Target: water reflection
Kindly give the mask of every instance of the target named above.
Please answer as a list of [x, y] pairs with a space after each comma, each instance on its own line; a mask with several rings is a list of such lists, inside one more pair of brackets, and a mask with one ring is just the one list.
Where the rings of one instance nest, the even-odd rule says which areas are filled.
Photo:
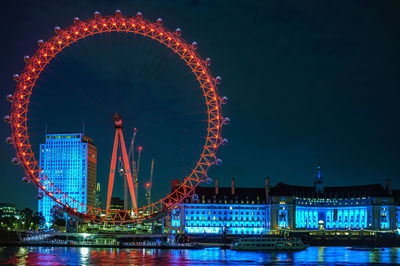
[[80, 249], [80, 261], [82, 265], [88, 264], [89, 260], [89, 248], [83, 247], [81, 248]]
[[16, 255], [18, 259], [18, 264], [26, 264], [27, 262], [28, 254], [28, 250], [24, 247], [20, 247], [18, 250]]
[[322, 263], [323, 262], [325, 261], [325, 247], [318, 247], [318, 262]]
[[391, 248], [390, 251], [390, 263], [392, 263], [393, 264], [398, 262], [399, 261], [400, 249], [398, 248]]
[[208, 248], [200, 250], [168, 250], [146, 249], [124, 249], [102, 248], [73, 248], [51, 247], [0, 247], [0, 264], [33, 265], [52, 265], [56, 264], [63, 265], [94, 265], [98, 264], [105, 265], [123, 264], [138, 265], [251, 265], [280, 264], [299, 264], [304, 265], [313, 264], [317, 264], [321, 265], [326, 264], [330, 265], [334, 263], [343, 264], [377, 264], [381, 263], [399, 264], [400, 248], [386, 248], [382, 250], [370, 251], [358, 251], [350, 250], [345, 247], [310, 247], [306, 250], [297, 252], [250, 252], [242, 251], [224, 250], [217, 248]]

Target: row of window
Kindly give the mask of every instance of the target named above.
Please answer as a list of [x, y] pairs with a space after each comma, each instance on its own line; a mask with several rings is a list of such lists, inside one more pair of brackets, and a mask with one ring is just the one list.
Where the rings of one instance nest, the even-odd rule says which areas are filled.
[[48, 135], [47, 134], [46, 139], [63, 139], [67, 138], [68, 139], [79, 138], [82, 136], [80, 135]]
[[220, 209], [225, 210], [223, 209], [228, 209], [233, 210], [231, 209], [248, 210], [255, 210], [264, 209], [267, 207], [265, 206], [252, 206], [234, 205], [229, 206], [223, 205], [214, 205], [216, 206], [210, 205], [199, 205], [192, 204], [190, 205], [184, 205], [184, 208], [187, 209]]
[[[215, 200], [217, 199], [211, 200], [210, 199], [206, 200], [202, 199], [200, 203], [205, 204], [215, 203], [222, 204], [253, 204], [251, 205], [258, 204], [265, 204], [265, 201], [251, 201], [251, 202], [247, 200], [248, 201], [240, 200]], [[183, 202], [188, 203], [189, 203], [193, 204], [198, 202], [196, 201], [187, 199]]]
[[186, 220], [205, 220], [205, 221], [209, 220], [228, 221], [263, 221], [266, 219], [264, 218], [252, 217], [246, 218], [248, 217], [215, 217], [215, 215], [212, 219], [211, 217], [207, 217], [201, 216], [203, 217], [195, 216], [186, 216]]
[[[241, 212], [235, 211], [237, 212], [229, 211], [230, 212], [224, 211], [223, 213], [220, 211], [218, 211], [218, 214], [222, 214], [227, 215], [227, 214], [232, 215], [265, 215], [265, 212]], [[204, 211], [185, 211], [185, 213], [186, 215], [191, 214], [206, 214], [206, 212]], [[212, 211], [212, 214], [217, 214], [217, 212], [216, 211]], [[211, 215], [211, 211], [208, 211], [207, 214]]]

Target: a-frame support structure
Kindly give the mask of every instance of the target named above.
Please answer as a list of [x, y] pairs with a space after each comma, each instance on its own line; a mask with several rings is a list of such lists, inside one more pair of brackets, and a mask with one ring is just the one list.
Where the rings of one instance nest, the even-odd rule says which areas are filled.
[[137, 205], [134, 185], [132, 179], [132, 175], [129, 162], [124, 139], [122, 131], [123, 125], [121, 116], [117, 113], [115, 113], [113, 118], [114, 122], [114, 126], [116, 130], [113, 148], [111, 163], [110, 169], [108, 189], [107, 198], [107, 210], [110, 210], [110, 206], [115, 174], [116, 161], [118, 144], [120, 140], [123, 161], [126, 174], [125, 176], [128, 182], [128, 186], [132, 201], [132, 205], [135, 211], [135, 214], [137, 214]]

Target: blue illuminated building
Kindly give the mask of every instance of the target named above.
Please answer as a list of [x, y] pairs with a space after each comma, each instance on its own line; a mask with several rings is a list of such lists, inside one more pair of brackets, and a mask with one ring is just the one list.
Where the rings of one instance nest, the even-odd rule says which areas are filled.
[[[91, 139], [80, 133], [64, 133], [60, 134], [47, 134], [44, 143], [40, 145], [40, 154], [39, 165], [51, 182], [54, 182], [55, 186], [72, 198], [80, 202], [91, 206], [95, 206], [96, 186], [96, 173], [97, 151]], [[51, 221], [51, 208], [56, 205], [52, 199], [45, 194], [43, 198], [38, 200], [38, 211], [42, 213], [45, 218], [47, 227]]]
[[324, 187], [320, 167], [318, 166], [315, 173], [314, 180], [314, 186], [296, 186], [280, 183], [271, 189], [272, 200], [271, 201], [271, 224], [273, 229], [328, 230], [359, 230], [363, 229], [378, 230], [393, 230], [397, 228], [396, 219], [396, 208], [392, 194], [391, 185], [391, 181], [387, 179], [386, 190], [382, 185], [378, 184], [355, 186], [329, 187]]
[[173, 232], [185, 232], [188, 234], [218, 234], [241, 235], [256, 235], [268, 233], [270, 226], [270, 207], [267, 203], [268, 193], [266, 189], [254, 188], [235, 188], [234, 180], [232, 178], [232, 187], [219, 188], [217, 179], [215, 188], [211, 187], [197, 187], [196, 192], [198, 200], [186, 199], [178, 208], [173, 210], [171, 214], [171, 227]]
[[396, 229], [400, 235], [400, 190], [393, 190], [392, 192], [394, 200], [395, 200], [396, 210], [395, 217], [396, 215]]
[[217, 179], [214, 187], [199, 187], [195, 189], [198, 199], [187, 199], [170, 213], [170, 226], [171, 232], [184, 232], [188, 234], [216, 234], [249, 235], [270, 233], [284, 229], [305, 231], [322, 230], [349, 230], [400, 231], [400, 190], [391, 190], [391, 179], [387, 180], [385, 189], [381, 184], [375, 184], [356, 186], [326, 187], [324, 185], [320, 167], [318, 165], [314, 177], [314, 186], [297, 186], [280, 183], [273, 187], [269, 187], [269, 179], [267, 178], [264, 188], [235, 188], [233, 180], [231, 188], [219, 188]]

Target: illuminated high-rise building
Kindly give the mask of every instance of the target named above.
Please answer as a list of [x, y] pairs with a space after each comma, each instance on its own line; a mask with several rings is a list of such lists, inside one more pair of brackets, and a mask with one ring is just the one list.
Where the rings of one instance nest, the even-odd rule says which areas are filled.
[[[97, 150], [90, 138], [81, 133], [62, 133], [60, 134], [46, 134], [45, 143], [40, 145], [40, 154], [39, 165], [51, 182], [62, 191], [69, 196], [74, 199], [89, 206], [95, 206], [96, 196], [96, 176]], [[45, 195], [42, 200], [38, 200], [38, 211], [42, 213], [46, 221], [46, 225], [49, 226], [51, 221], [51, 210], [55, 203], [51, 198]]]
[[95, 206], [96, 208], [100, 208], [102, 207], [101, 194], [101, 190], [100, 183], [97, 183], [96, 189], [96, 193]]

